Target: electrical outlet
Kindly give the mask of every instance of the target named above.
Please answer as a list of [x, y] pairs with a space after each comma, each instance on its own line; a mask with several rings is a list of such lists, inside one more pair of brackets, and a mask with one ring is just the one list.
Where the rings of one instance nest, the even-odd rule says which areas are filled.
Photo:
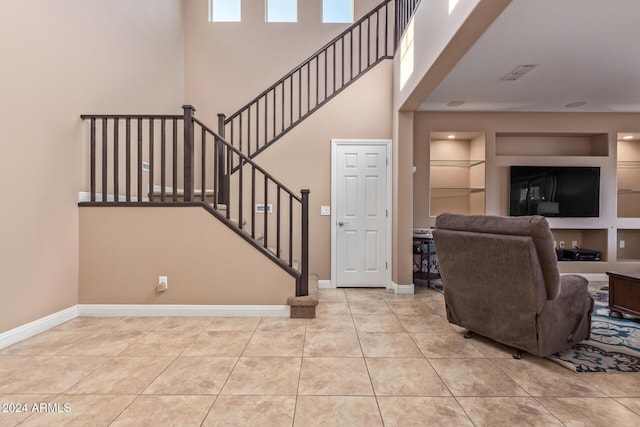
[[619, 243], [619, 247], [620, 249], [624, 249], [625, 247], [625, 240], [620, 240]]
[[158, 280], [158, 284], [156, 288], [157, 291], [159, 292], [163, 292], [167, 290], [168, 288], [168, 276], [159, 276]]
[[556, 248], [559, 247], [557, 245], [557, 241], [554, 240], [553, 244], [555, 249]]
[[577, 248], [578, 246], [578, 242], [576, 241], [572, 241], [572, 248]]
[[559, 247], [562, 248], [566, 247], [565, 246], [565, 242], [564, 241], [560, 241], [559, 243]]

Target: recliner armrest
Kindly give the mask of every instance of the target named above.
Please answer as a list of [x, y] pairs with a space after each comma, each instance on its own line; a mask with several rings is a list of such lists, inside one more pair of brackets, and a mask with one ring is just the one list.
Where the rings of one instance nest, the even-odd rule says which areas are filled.
[[560, 292], [557, 298], [547, 301], [543, 306], [537, 320], [539, 339], [538, 346], [540, 355], [548, 355], [567, 347], [568, 342], [578, 342], [588, 337], [590, 328], [590, 315], [593, 305], [593, 301], [588, 292], [588, 282], [584, 277], [576, 275], [565, 275], [560, 277]]
[[560, 293], [559, 297], [563, 296], [563, 294], [577, 295], [579, 293], [584, 292], [588, 292], [588, 280], [582, 276], [578, 275], [562, 275], [560, 278]]

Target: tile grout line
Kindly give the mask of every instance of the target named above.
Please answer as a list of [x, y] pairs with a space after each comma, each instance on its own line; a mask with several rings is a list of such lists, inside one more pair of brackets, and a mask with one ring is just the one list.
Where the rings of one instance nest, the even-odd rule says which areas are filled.
[[305, 328], [303, 340], [302, 350], [300, 358], [300, 368], [298, 374], [298, 379], [297, 383], [295, 401], [293, 410], [292, 419], [291, 423], [292, 427], [295, 425], [295, 420], [298, 407], [298, 402], [300, 394], [299, 395], [300, 389], [300, 384], [303, 366], [305, 349], [307, 337], [308, 327], [308, 319], [305, 323]]
[[[205, 421], [209, 416], [213, 408], [221, 395], [223, 390], [236, 367], [251, 339], [254, 335], [263, 319], [264, 318], [260, 318], [253, 330], [251, 337], [247, 341], [242, 351], [237, 357], [235, 362], [227, 375], [224, 382], [220, 387], [220, 389], [215, 398], [204, 417], [200, 425], [203, 426]], [[203, 332], [207, 332], [208, 328], [203, 331]], [[222, 332], [220, 331], [213, 331], [216, 332]]]

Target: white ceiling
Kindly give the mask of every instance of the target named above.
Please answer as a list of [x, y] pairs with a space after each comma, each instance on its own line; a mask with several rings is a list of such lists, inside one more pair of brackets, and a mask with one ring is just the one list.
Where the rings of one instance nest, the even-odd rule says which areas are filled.
[[[418, 109], [424, 111], [540, 111], [640, 112], [640, 0], [514, 0]], [[536, 68], [516, 81], [501, 81], [519, 65], [536, 64]], [[565, 106], [574, 102], [587, 102], [583, 106], [571, 108]], [[463, 105], [455, 107], [446, 106], [451, 101], [464, 101]]]

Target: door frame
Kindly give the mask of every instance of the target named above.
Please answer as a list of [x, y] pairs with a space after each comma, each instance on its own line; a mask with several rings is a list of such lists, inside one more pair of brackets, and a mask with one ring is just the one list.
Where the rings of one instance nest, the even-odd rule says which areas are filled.
[[337, 203], [337, 169], [336, 165], [337, 161], [337, 151], [339, 146], [382, 146], [386, 147], [387, 166], [387, 194], [386, 207], [388, 214], [386, 220], [386, 228], [387, 240], [385, 261], [387, 265], [385, 279], [385, 285], [387, 289], [391, 288], [392, 268], [392, 247], [393, 243], [392, 234], [393, 215], [392, 204], [393, 196], [392, 139], [332, 139], [331, 142], [331, 281], [330, 288], [337, 288], [337, 233], [338, 229], [335, 216]]

